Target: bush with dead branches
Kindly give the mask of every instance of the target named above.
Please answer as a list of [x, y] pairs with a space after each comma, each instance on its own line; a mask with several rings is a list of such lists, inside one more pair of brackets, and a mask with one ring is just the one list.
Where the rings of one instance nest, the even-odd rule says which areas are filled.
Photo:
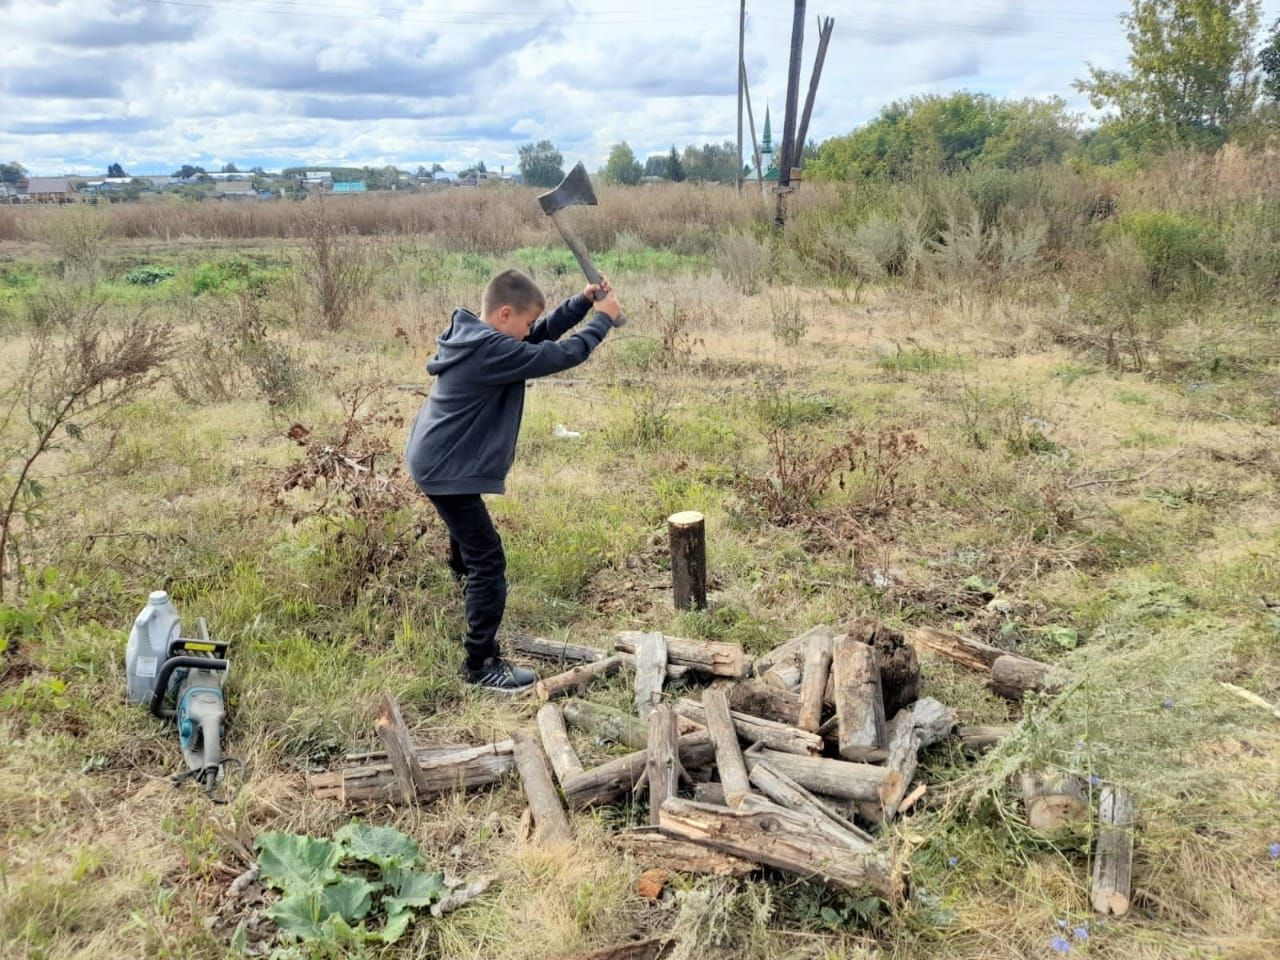
[[315, 196], [308, 201], [302, 224], [304, 245], [303, 265], [324, 329], [339, 330], [350, 318], [368, 291], [373, 279], [373, 270], [368, 258], [355, 237], [348, 233], [343, 223], [328, 206], [329, 201]]

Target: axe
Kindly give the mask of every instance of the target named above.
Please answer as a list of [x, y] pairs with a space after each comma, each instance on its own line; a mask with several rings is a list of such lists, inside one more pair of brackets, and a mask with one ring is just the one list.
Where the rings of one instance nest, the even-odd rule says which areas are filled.
[[[598, 205], [586, 168], [581, 161], [574, 166], [557, 187], [537, 197], [543, 211], [550, 217], [581, 267], [590, 284], [601, 284], [601, 278], [585, 248], [570, 225], [562, 215], [565, 208], [578, 205]], [[614, 322], [615, 327], [622, 327], [627, 320], [621, 313]], [[603, 298], [602, 292], [596, 299]]]

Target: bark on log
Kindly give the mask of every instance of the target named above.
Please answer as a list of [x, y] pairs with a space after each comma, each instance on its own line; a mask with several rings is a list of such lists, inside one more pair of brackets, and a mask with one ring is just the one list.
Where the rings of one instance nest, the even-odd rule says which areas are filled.
[[913, 707], [907, 707], [897, 712], [890, 724], [887, 732], [888, 740], [888, 757], [885, 764], [888, 774], [878, 793], [885, 821], [890, 820], [896, 816], [900, 805], [910, 787], [916, 771], [921, 740], [921, 736], [915, 722]]
[[[646, 749], [619, 757], [586, 771], [572, 781], [565, 789], [565, 795], [571, 809], [578, 810], [615, 801], [631, 793], [646, 768], [648, 753]], [[705, 732], [683, 735], [679, 741], [681, 765], [690, 768], [710, 763], [715, 755], [710, 738]]]
[[669, 546], [672, 570], [674, 607], [678, 610], [698, 609], [705, 610], [707, 606], [706, 593], [707, 566], [706, 561], [705, 523], [703, 514], [694, 511], [685, 511], [668, 517]]
[[992, 692], [1007, 699], [1021, 701], [1027, 692], [1058, 693], [1064, 685], [1064, 675], [1050, 666], [1018, 655], [1009, 654], [997, 658], [991, 668], [990, 685]]
[[836, 812], [803, 787], [765, 762], [758, 762], [753, 765], [750, 774], [751, 783], [763, 794], [775, 803], [811, 817], [826, 829], [831, 831], [838, 842], [848, 845], [847, 837], [851, 836], [860, 844], [874, 844], [874, 838]]
[[650, 806], [650, 825], [657, 825], [659, 808], [666, 799], [676, 795], [681, 771], [677, 738], [676, 715], [670, 707], [659, 705], [652, 709], [648, 719], [648, 741], [646, 763], [646, 775]]
[[731, 717], [724, 689], [709, 688], [704, 691], [702, 704], [705, 712], [705, 725], [714, 745], [716, 761], [728, 806], [736, 808], [750, 792], [748, 775]]
[[920, 736], [920, 748], [924, 749], [950, 737], [956, 726], [957, 718], [954, 710], [931, 697], [918, 699], [911, 707], [914, 725]]
[[888, 775], [884, 767], [819, 757], [806, 757], [764, 749], [751, 751], [744, 756], [748, 767], [763, 761], [810, 791], [843, 800], [863, 800], [879, 802], [879, 790]]
[[868, 888], [885, 899], [897, 901], [899, 891], [887, 859], [879, 852], [869, 846], [860, 852], [834, 847], [829, 833], [817, 827], [810, 818], [759, 797], [748, 796], [738, 810], [700, 804], [676, 798], [667, 801], [661, 811], [661, 830], [666, 835], [704, 845], [723, 852], [849, 891], [865, 892]]
[[[821, 755], [824, 743], [820, 736], [791, 726], [732, 709], [730, 715], [740, 743], [750, 746], [759, 743], [771, 749], [804, 755]], [[706, 712], [702, 704], [689, 699], [682, 699], [675, 704], [677, 713], [701, 725], [706, 725]]]
[[676, 871], [717, 876], [745, 877], [759, 869], [752, 862], [693, 843], [666, 836], [657, 831], [643, 829], [627, 831], [614, 835], [612, 840], [615, 845], [646, 867], [659, 867]]
[[[457, 790], [468, 790], [496, 783], [514, 768], [513, 741], [507, 740], [497, 743], [461, 749], [418, 748], [414, 750], [414, 756], [427, 779], [427, 790], [418, 794], [418, 800]], [[351, 803], [403, 803], [403, 795], [390, 762], [376, 762], [347, 767], [314, 776], [310, 780], [315, 797]]]
[[541, 846], [553, 846], [572, 843], [572, 836], [568, 821], [553, 780], [547, 759], [537, 738], [527, 732], [521, 731], [514, 735], [514, 755], [535, 826], [534, 841]]
[[[684, 681], [694, 671], [688, 666], [667, 662], [665, 670], [665, 680], [669, 682]], [[637, 659], [633, 654], [622, 652], [616, 652], [611, 655], [620, 658], [623, 664], [633, 670], [637, 667]]]
[[800, 691], [800, 704], [797, 726], [806, 731], [814, 732], [821, 726], [823, 703], [833, 658], [833, 644], [840, 642], [828, 636], [815, 634], [807, 639], [804, 648], [804, 660]]
[[794, 726], [798, 718], [799, 708], [799, 698], [798, 694], [769, 686], [759, 679], [754, 679], [734, 685], [729, 692], [730, 705], [738, 712], [770, 720], [790, 726]]
[[611, 656], [604, 659], [580, 666], [560, 674], [539, 680], [536, 686], [537, 697], [544, 702], [561, 696], [580, 691], [596, 679], [610, 676], [618, 671], [624, 663], [621, 657]]
[[584, 700], [575, 698], [564, 701], [562, 714], [570, 725], [588, 732], [600, 739], [620, 744], [636, 750], [644, 749], [647, 744], [647, 725], [634, 716], [615, 709]]
[[548, 702], [540, 708], [537, 715], [537, 722], [543, 747], [554, 771], [558, 782], [563, 786], [573, 777], [583, 773], [584, 769], [568, 738], [564, 717], [559, 706]]
[[638, 716], [643, 720], [648, 720], [650, 714], [661, 701], [663, 685], [666, 678], [667, 656], [666, 640], [662, 632], [650, 632], [641, 635], [637, 645], [635, 672], [635, 700]]
[[558, 664], [575, 663], [589, 663], [604, 659], [608, 656], [607, 652], [596, 648], [524, 635], [519, 634], [501, 638], [503, 642], [512, 650], [528, 656]]
[[793, 663], [798, 669], [803, 663], [805, 644], [810, 636], [816, 633], [834, 637], [834, 632], [827, 625], [818, 625], [785, 641], [756, 659], [754, 665], [755, 676], [761, 678], [776, 666], [787, 663]]
[[962, 726], [957, 729], [957, 735], [965, 748], [974, 752], [982, 752], [997, 743], [1011, 732], [1012, 727], [1002, 726]]
[[385, 748], [387, 758], [395, 774], [400, 790], [402, 803], [411, 804], [421, 795], [426, 794], [429, 789], [428, 779], [414, 756], [414, 748], [406, 725], [401, 715], [398, 703], [390, 693], [385, 693], [374, 726]]
[[1134, 844], [1133, 809], [1132, 798], [1126, 790], [1105, 786], [1101, 792], [1098, 820], [1099, 828], [1095, 849], [1091, 894], [1091, 903], [1097, 912], [1107, 915], [1122, 916], [1129, 910], [1131, 903], [1132, 863]]
[[907, 631], [907, 636], [911, 643], [917, 647], [948, 658], [970, 668], [987, 673], [996, 660], [1007, 652], [977, 640], [951, 632], [928, 627], [919, 627]]
[[886, 744], [885, 706], [883, 700], [877, 656], [874, 647], [850, 635], [840, 639], [835, 646], [833, 676], [839, 752], [844, 759], [860, 761], [883, 757]]
[[693, 790], [693, 799], [698, 802], [727, 806], [723, 784], [719, 782], [695, 783]]
[[1020, 778], [1021, 790], [1026, 808], [1028, 824], [1034, 829], [1043, 831], [1054, 830], [1070, 823], [1084, 820], [1089, 809], [1081, 781], [1073, 776], [1040, 772], [1022, 773]]
[[557, 958], [557, 960], [661, 960], [670, 955], [675, 948], [677, 942], [668, 936], [660, 936], [652, 938], [621, 944], [587, 952], [582, 952]]
[[[737, 679], [745, 676], [749, 668], [748, 660], [740, 644], [719, 642], [703, 642], [666, 636], [668, 663], [690, 668], [700, 673]], [[623, 631], [618, 637], [614, 647], [623, 653], [635, 654], [639, 640], [645, 634], [633, 631]]]

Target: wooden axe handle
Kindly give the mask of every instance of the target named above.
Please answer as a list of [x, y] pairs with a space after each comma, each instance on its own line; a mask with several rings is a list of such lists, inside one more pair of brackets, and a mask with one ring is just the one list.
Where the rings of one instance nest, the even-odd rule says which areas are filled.
[[[601, 277], [582, 243], [567, 221], [561, 218], [562, 211], [558, 210], [549, 214], [566, 244], [574, 255], [589, 283], [597, 285], [601, 283]], [[622, 327], [626, 321], [625, 315], [621, 314], [614, 322], [614, 327]]]

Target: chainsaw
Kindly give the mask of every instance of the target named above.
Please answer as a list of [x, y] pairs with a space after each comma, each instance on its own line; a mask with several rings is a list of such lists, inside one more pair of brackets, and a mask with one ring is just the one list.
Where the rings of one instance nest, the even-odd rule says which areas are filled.
[[228, 643], [211, 640], [205, 618], [197, 619], [197, 638], [181, 638], [177, 613], [164, 591], [156, 591], [136, 621], [125, 653], [130, 699], [137, 703], [147, 703], [154, 717], [175, 722], [187, 770], [172, 777], [176, 786], [190, 780], [201, 784], [213, 802], [226, 802], [224, 783], [229, 765], [244, 769], [239, 760], [222, 757], [221, 744], [225, 711], [224, 687], [230, 665], [225, 656]]

